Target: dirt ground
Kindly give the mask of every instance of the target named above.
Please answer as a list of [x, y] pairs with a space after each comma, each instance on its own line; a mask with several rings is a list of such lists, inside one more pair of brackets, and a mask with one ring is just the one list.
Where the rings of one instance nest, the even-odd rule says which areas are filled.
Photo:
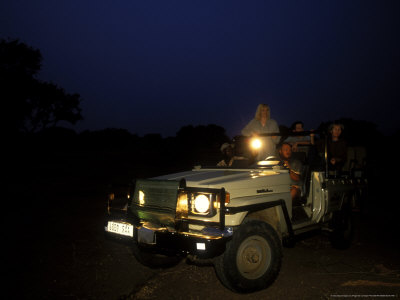
[[398, 227], [395, 222], [397, 213], [389, 210], [383, 214], [373, 205], [357, 215], [357, 231], [354, 243], [350, 249], [341, 251], [332, 249], [326, 236], [320, 235], [298, 242], [294, 248], [285, 248], [281, 273], [269, 289], [252, 294], [244, 295], [236, 294], [226, 289], [219, 281], [212, 266], [199, 266], [183, 261], [174, 267], [167, 269], [150, 269], [139, 264], [133, 256], [129, 247], [105, 239], [103, 233], [105, 206], [105, 187], [101, 184], [83, 184], [82, 179], [68, 180], [64, 178], [29, 178], [29, 184], [14, 185], [19, 197], [4, 205], [8, 213], [3, 216], [3, 271], [7, 279], [3, 282], [8, 298], [29, 299], [324, 299], [361, 298], [378, 299], [400, 297], [400, 254]]

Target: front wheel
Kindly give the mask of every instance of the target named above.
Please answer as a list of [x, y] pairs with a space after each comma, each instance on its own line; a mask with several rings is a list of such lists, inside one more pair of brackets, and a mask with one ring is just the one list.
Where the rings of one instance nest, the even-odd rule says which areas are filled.
[[234, 234], [232, 239], [228, 244], [224, 254], [215, 259], [214, 263], [216, 272], [222, 283], [231, 290], [241, 293], [248, 293], [267, 288], [276, 278], [280, 270], [282, 259], [282, 246], [279, 238], [275, 230], [269, 224], [259, 221], [250, 221], [242, 225]]

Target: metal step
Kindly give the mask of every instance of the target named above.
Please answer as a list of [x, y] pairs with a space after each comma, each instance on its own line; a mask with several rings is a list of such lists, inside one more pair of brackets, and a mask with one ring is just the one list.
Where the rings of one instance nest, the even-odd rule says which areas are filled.
[[309, 220], [309, 218], [304, 209], [302, 206], [296, 206], [292, 208], [292, 224], [297, 224], [302, 223], [308, 220]]

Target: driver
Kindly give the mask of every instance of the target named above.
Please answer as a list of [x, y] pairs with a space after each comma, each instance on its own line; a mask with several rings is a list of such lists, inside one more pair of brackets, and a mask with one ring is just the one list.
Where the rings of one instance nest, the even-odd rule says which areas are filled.
[[302, 176], [301, 172], [302, 168], [302, 164], [299, 160], [292, 158], [292, 147], [289, 143], [285, 142], [280, 146], [279, 153], [283, 166], [289, 169], [289, 173], [291, 180], [291, 184], [290, 189], [292, 200], [301, 197]]
[[236, 156], [234, 154], [234, 144], [224, 143], [221, 147], [220, 149], [223, 155], [223, 159], [217, 163], [217, 166], [222, 167], [231, 167], [234, 161], [237, 160], [244, 160], [244, 157]]

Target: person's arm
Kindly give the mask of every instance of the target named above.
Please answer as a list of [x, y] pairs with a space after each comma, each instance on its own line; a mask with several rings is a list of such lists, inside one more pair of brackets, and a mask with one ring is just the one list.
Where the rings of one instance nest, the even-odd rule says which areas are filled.
[[301, 179], [301, 172], [302, 166], [301, 162], [297, 160], [293, 160], [291, 163], [290, 167], [289, 165], [290, 172], [289, 174], [291, 179], [297, 182], [299, 182]]
[[[270, 127], [271, 133], [279, 133], [279, 127], [276, 121], [272, 119], [270, 119], [271, 125]], [[272, 141], [276, 144], [278, 144], [280, 140], [280, 136], [271, 136]]]
[[289, 174], [291, 179], [297, 182], [300, 181], [301, 178], [299, 173], [297, 173], [292, 169], [291, 168]]
[[217, 166], [221, 167], [226, 166], [227, 166], [225, 160], [221, 160], [221, 161], [217, 163]]

